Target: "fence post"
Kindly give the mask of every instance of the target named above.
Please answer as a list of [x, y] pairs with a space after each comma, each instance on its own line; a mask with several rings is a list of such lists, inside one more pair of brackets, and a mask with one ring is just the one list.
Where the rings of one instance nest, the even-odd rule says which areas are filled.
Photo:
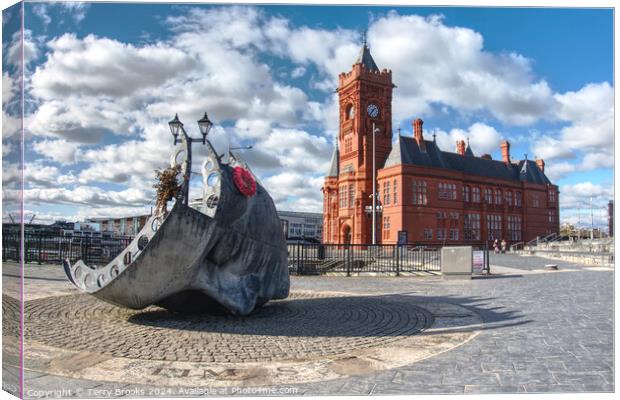
[[296, 245], [297, 263], [297, 276], [302, 275], [301, 257], [300, 256], [301, 249], [299, 241], [297, 241]]
[[38, 246], [38, 263], [40, 266], [41, 262], [42, 244], [42, 234], [39, 234]]
[[350, 277], [350, 270], [351, 266], [350, 253], [351, 250], [350, 245], [345, 245], [345, 250], [347, 254], [346, 256], [346, 260], [347, 268], [346, 266], [347, 273], [347, 277]]
[[23, 246], [24, 254], [24, 263], [28, 263], [29, 259], [29, 251], [32, 244], [32, 243], [29, 242], [27, 238], [28, 237], [26, 233], [24, 231], [24, 242]]
[[399, 276], [400, 274], [400, 245], [397, 244], [396, 247], [395, 252], [396, 250], [396, 276]]

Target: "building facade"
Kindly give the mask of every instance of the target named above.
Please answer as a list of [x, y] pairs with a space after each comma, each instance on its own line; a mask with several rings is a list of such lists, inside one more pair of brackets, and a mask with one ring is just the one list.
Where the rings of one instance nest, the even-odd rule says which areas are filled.
[[102, 232], [111, 232], [115, 235], [120, 236], [135, 236], [142, 228], [150, 216], [149, 214], [141, 215], [124, 217], [114, 218], [91, 218], [87, 221], [100, 224]]
[[480, 244], [497, 239], [513, 243], [528, 241], [537, 237], [559, 232], [559, 190], [546, 176], [544, 159], [514, 161], [510, 155], [510, 144], [506, 141], [501, 143], [502, 160], [494, 160], [487, 153], [477, 157], [466, 141], [457, 141], [455, 153], [439, 149], [435, 140], [425, 140], [422, 119], [413, 120], [411, 136], [398, 136], [393, 144], [391, 123], [392, 73], [387, 69], [379, 70], [364, 42], [360, 55], [350, 71], [340, 75], [338, 88], [340, 111], [340, 123], [337, 146], [332, 157], [330, 170], [324, 184], [323, 239], [325, 243], [372, 243], [372, 217], [365, 211], [372, 208], [373, 150], [373, 128], [376, 129], [375, 147], [377, 203], [381, 209], [376, 225], [377, 243], [397, 243], [400, 232], [401, 242], [420, 244]]
[[[314, 240], [318, 242], [322, 240], [322, 234], [323, 223], [322, 214], [318, 213], [287, 211], [277, 211], [283, 230], [286, 240]], [[101, 232], [106, 233], [111, 233], [117, 236], [136, 236], [143, 227], [150, 216], [150, 214], [115, 218], [92, 218], [87, 221], [99, 224]], [[202, 205], [202, 201], [198, 200], [191, 203], [190, 206], [199, 210]]]
[[322, 238], [323, 221], [322, 214], [318, 213], [287, 211], [277, 211], [277, 212], [286, 240], [290, 241], [303, 240], [320, 242]]

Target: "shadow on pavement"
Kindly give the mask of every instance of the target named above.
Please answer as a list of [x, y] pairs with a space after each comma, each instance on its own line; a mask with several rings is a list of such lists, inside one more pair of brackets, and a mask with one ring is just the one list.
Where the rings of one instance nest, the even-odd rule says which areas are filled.
[[[503, 310], [497, 307], [485, 307], [493, 302], [494, 298], [439, 296], [423, 296], [396, 294], [389, 295], [328, 297], [320, 298], [301, 298], [269, 302], [265, 307], [256, 309], [251, 315], [243, 317], [226, 315], [192, 314], [173, 313], [164, 309], [153, 309], [135, 313], [128, 318], [129, 323], [152, 327], [227, 334], [299, 337], [356, 337], [373, 335], [380, 336], [395, 336], [412, 335], [430, 326], [434, 318], [448, 317], [449, 326], [443, 324], [437, 334], [455, 331], [467, 331], [493, 329], [510, 326], [522, 325], [530, 322], [515, 311]], [[485, 323], [472, 322], [472, 314], [453, 311], [445, 315], [433, 313], [431, 305], [425, 307], [425, 303], [447, 303], [463, 307], [481, 317]]]

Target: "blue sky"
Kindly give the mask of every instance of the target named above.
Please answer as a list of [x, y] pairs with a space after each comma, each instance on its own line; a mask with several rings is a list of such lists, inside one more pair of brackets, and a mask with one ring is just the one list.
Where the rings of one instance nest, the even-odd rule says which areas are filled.
[[[148, 212], [152, 198], [153, 169], [163, 167], [172, 146], [166, 123], [177, 111], [190, 130], [205, 109], [217, 124], [210, 139], [222, 150], [227, 144], [255, 146], [245, 157], [273, 195], [279, 208], [321, 211], [320, 189], [330, 156], [338, 122], [334, 91], [338, 73], [348, 71], [359, 50], [362, 31], [368, 30], [368, 42], [378, 67], [394, 70], [394, 127], [401, 127], [403, 136], [411, 134], [411, 119], [422, 117], [426, 135], [436, 134], [441, 148], [453, 151], [455, 140], [469, 137], [475, 154], [489, 153], [500, 159], [499, 141], [508, 139], [514, 159], [541, 157], [547, 162], [547, 174], [561, 189], [562, 221], [577, 222], [578, 209], [588, 207], [593, 195], [598, 219], [602, 223], [604, 206], [613, 196], [613, 15], [611, 9], [587, 9], [325, 6], [225, 6], [164, 4], [55, 3], [26, 3], [26, 177], [29, 182], [24, 193], [27, 212], [36, 213], [41, 220], [69, 219]], [[17, 74], [11, 55], [16, 9], [3, 12], [3, 118], [15, 116], [15, 91], [8, 90]], [[11, 185], [15, 183], [14, 156], [15, 125], [4, 123], [3, 135], [5, 215], [10, 208]]]

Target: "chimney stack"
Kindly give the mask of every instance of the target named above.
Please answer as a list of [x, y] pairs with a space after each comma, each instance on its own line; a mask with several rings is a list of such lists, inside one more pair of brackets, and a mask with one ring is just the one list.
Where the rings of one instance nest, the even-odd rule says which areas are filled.
[[416, 141], [421, 151], [425, 152], [426, 151], [423, 134], [423, 120], [419, 118], [417, 118], [412, 122], [414, 133], [414, 138]]
[[507, 164], [510, 164], [510, 144], [508, 141], [504, 140], [501, 144], [502, 157], [503, 161]]
[[466, 148], [466, 144], [464, 140], [457, 140], [456, 143], [456, 152], [461, 155], [465, 155]]
[[535, 161], [538, 168], [544, 173], [545, 169], [545, 163], [543, 159], [536, 159]]

